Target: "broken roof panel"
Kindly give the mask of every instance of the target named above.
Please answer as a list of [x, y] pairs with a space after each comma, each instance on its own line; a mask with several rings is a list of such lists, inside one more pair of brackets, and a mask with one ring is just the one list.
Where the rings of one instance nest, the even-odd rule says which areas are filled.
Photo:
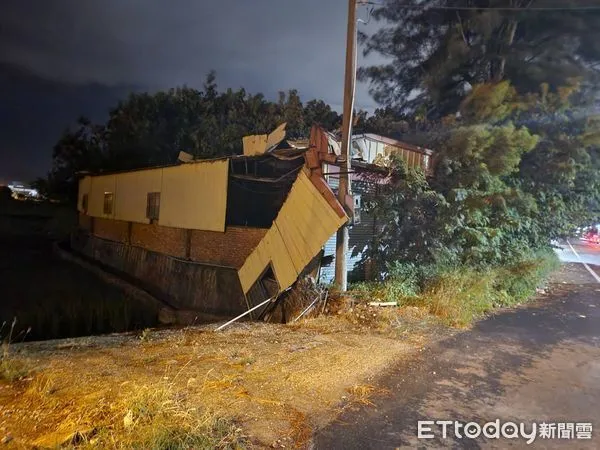
[[300, 171], [283, 205], [265, 238], [261, 241], [243, 265], [238, 271], [243, 290], [246, 294], [271, 263], [281, 292], [293, 284], [299, 275], [319, 252], [325, 243], [347, 220], [347, 215], [340, 216], [336, 210], [332, 208], [328, 201], [319, 191], [309, 177], [307, 169]]
[[274, 148], [282, 142], [286, 135], [285, 127], [287, 123], [283, 123], [269, 134], [257, 135], [252, 135], [243, 137], [243, 154], [246, 156], [254, 156], [261, 155]]

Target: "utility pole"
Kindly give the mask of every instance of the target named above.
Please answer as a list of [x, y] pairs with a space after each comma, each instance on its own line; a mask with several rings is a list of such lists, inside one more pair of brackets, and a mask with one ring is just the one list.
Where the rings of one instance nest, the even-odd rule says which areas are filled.
[[[350, 166], [350, 153], [352, 134], [352, 118], [354, 102], [356, 69], [355, 65], [356, 57], [356, 0], [348, 0], [348, 14], [345, 75], [343, 110], [342, 139], [341, 152], [345, 160], [340, 167], [338, 194], [338, 199], [342, 205], [346, 204], [351, 191], [349, 178]], [[346, 258], [349, 238], [348, 225], [344, 224], [337, 232], [336, 249], [335, 283], [342, 292], [347, 290], [347, 269]]]

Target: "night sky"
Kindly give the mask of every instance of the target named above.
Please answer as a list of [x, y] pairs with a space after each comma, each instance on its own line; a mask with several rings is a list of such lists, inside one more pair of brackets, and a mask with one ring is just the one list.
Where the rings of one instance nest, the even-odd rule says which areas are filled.
[[[263, 92], [269, 99], [275, 99], [279, 90], [298, 89], [303, 100], [321, 98], [340, 111], [342, 102], [347, 0], [341, 0], [217, 0], [179, 0], [175, 2], [152, 0], [3, 0], [0, 4], [0, 182], [15, 180], [29, 181], [44, 174], [50, 168], [52, 147], [65, 127], [82, 114], [98, 122], [105, 119], [109, 108], [131, 91], [164, 89], [184, 84], [200, 88], [207, 73], [212, 69], [216, 70], [219, 89], [244, 87], [251, 93]], [[356, 107], [371, 110], [375, 106], [364, 85], [357, 85]], [[366, 8], [360, 7], [358, 17], [366, 17]]]

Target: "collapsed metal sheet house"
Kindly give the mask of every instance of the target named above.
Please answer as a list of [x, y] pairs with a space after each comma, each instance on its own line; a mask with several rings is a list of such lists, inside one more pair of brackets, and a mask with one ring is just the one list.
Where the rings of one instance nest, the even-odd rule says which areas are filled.
[[115, 173], [108, 173], [86, 176], [80, 180], [78, 201], [79, 229], [72, 237], [72, 249], [132, 280], [173, 306], [216, 315], [233, 315], [242, 312], [290, 286], [302, 275], [313, 269], [318, 262], [324, 244], [349, 218], [323, 177], [322, 169], [324, 162], [335, 164], [339, 157], [330, 151], [331, 140], [323, 130], [315, 126], [311, 131], [310, 146], [299, 149], [285, 141], [284, 125], [269, 135], [253, 136], [244, 139], [244, 155], [210, 160], [195, 161], [185, 154], [180, 157], [181, 164]]

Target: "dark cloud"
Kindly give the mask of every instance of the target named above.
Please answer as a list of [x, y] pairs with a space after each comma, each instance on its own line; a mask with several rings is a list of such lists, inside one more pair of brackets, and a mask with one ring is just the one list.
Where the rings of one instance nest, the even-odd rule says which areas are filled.
[[[0, 70], [19, 66], [29, 72], [17, 84], [2, 79], [4, 95], [9, 85], [11, 101], [0, 106], [3, 119], [7, 114], [16, 128], [30, 130], [31, 124], [53, 115], [58, 116], [41, 126], [50, 137], [59, 118], [67, 123], [82, 113], [90, 115], [106, 109], [124, 90], [124, 86], [153, 90], [180, 85], [200, 86], [209, 70], [216, 69], [220, 87], [245, 88], [251, 92], [261, 92], [273, 99], [279, 90], [297, 88], [304, 99], [320, 98], [339, 109], [342, 101], [347, 2], [343, 0], [305, 0], [301, 1], [253, 0], [180, 0], [173, 2], [144, 0], [62, 1], [4, 0], [0, 5]], [[356, 106], [371, 110], [374, 105], [363, 86], [358, 86]], [[6, 149], [6, 140], [19, 147], [17, 133], [0, 133], [2, 147]], [[16, 117], [11, 115], [11, 108], [17, 109]], [[29, 110], [41, 105], [36, 113]]]
[[103, 121], [107, 117], [108, 109], [136, 88], [132, 86], [107, 86], [92, 83], [77, 85], [43, 79], [27, 71], [10, 66], [0, 64], [0, 181], [5, 182], [15, 180], [30, 181], [43, 174], [50, 168], [52, 147], [64, 129], [71, 124], [82, 114], [96, 121]]

